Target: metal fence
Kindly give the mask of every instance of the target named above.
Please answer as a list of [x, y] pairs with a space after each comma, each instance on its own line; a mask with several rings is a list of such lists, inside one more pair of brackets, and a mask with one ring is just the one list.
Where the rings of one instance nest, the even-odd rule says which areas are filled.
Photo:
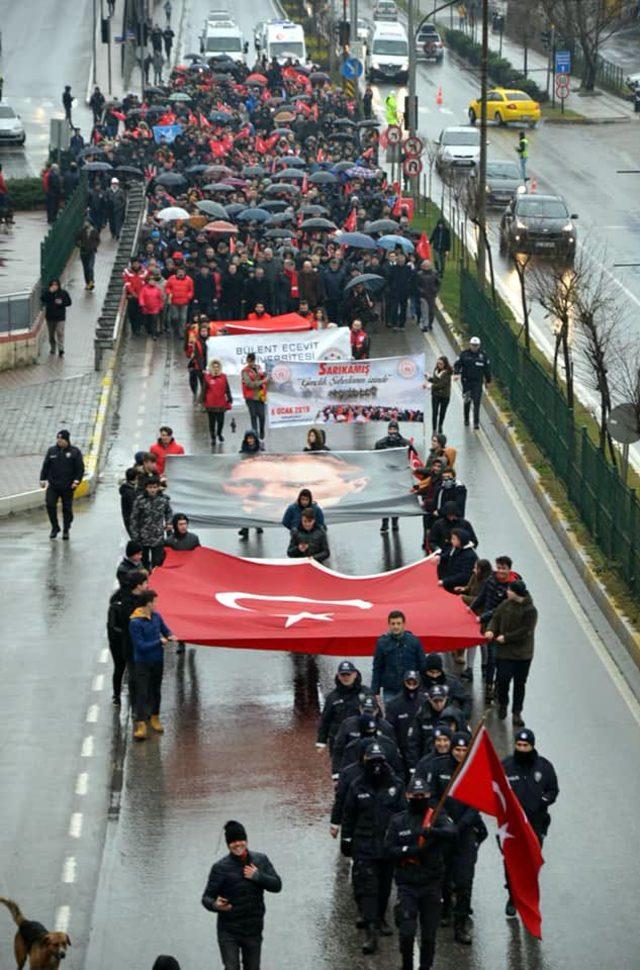
[[30, 291], [21, 291], [0, 296], [0, 334], [4, 335], [31, 329], [40, 309], [40, 295], [41, 291], [40, 280], [36, 280]]
[[545, 369], [530, 356], [470, 272], [461, 267], [461, 315], [468, 328], [479, 335], [491, 360], [493, 371], [514, 411], [523, 422], [565, 486], [570, 500], [576, 507], [586, 527], [609, 561], [636, 595], [640, 592], [640, 503], [635, 491], [624, 484], [617, 470], [590, 439], [585, 428], [577, 428], [572, 410], [568, 407], [562, 391]]
[[83, 178], [59, 215], [41, 245], [41, 278], [44, 285], [51, 279], [60, 276], [74, 248], [76, 236], [82, 225], [86, 206], [88, 189], [86, 179]]
[[[625, 83], [625, 73], [623, 69], [600, 55], [595, 58], [597, 62], [595, 79], [596, 85], [618, 95], [629, 96], [629, 90]], [[572, 73], [582, 78], [585, 72], [585, 62], [581, 49], [576, 49], [573, 54]]]

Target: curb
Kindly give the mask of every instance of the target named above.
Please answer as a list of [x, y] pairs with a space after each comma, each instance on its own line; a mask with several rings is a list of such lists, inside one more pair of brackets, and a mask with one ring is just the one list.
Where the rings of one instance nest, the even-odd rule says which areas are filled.
[[89, 446], [89, 452], [85, 459], [85, 476], [76, 489], [74, 495], [75, 499], [85, 497], [93, 493], [96, 488], [102, 450], [104, 443], [108, 418], [117, 360], [117, 350], [112, 353], [104, 378], [103, 376], [101, 383], [101, 392]]
[[[483, 396], [484, 405], [494, 427], [503, 439], [553, 530], [596, 603], [622, 643], [634, 664], [640, 668], [640, 636], [612, 602], [590, 559], [572, 532], [571, 526], [564, 517], [560, 509], [546, 491], [536, 471], [525, 456], [520, 443], [506, 416], [492, 398], [490, 389]], [[442, 301], [438, 298], [436, 303], [438, 320], [447, 338], [458, 353], [463, 349], [462, 336], [455, 328], [451, 318], [444, 308]]]
[[584, 117], [580, 119], [544, 118], [543, 119], [545, 125], [576, 126], [587, 126], [613, 124], [624, 124], [631, 123], [634, 119], [631, 117], [619, 116], [621, 117], [612, 117], [592, 118]]

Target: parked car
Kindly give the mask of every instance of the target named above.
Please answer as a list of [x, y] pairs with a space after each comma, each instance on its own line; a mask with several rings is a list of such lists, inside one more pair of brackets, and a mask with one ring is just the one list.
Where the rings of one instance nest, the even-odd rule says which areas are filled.
[[24, 145], [26, 138], [25, 130], [20, 117], [11, 105], [4, 102], [0, 106], [0, 143], [16, 143], [20, 145]]
[[574, 223], [578, 218], [577, 214], [571, 214], [563, 198], [555, 195], [520, 194], [511, 202], [502, 217], [500, 224], [500, 251], [502, 255], [521, 253], [526, 253], [562, 257], [571, 265], [575, 257], [577, 242], [577, 231]]
[[417, 59], [426, 60], [433, 60], [438, 63], [443, 60], [444, 52], [444, 44], [434, 24], [427, 23], [423, 23], [419, 29], [415, 37]]
[[[501, 207], [510, 203], [515, 197], [519, 189], [523, 188], [521, 173], [517, 161], [511, 160], [487, 160], [486, 179], [485, 185], [486, 189], [486, 205], [494, 207]], [[478, 170], [475, 166], [469, 173], [467, 191], [474, 194], [477, 188]]]
[[442, 130], [436, 144], [436, 168], [440, 173], [445, 169], [453, 167], [465, 168], [478, 164], [480, 151], [480, 132], [477, 128], [465, 126], [457, 126], [448, 128]]
[[[528, 93], [513, 89], [495, 88], [487, 92], [487, 121], [493, 121], [500, 126], [513, 122], [521, 124], [527, 124], [532, 128], [540, 121], [541, 111], [539, 103], [532, 99]], [[470, 103], [468, 111], [469, 120], [472, 125], [480, 118], [481, 114], [480, 98], [476, 98]]]

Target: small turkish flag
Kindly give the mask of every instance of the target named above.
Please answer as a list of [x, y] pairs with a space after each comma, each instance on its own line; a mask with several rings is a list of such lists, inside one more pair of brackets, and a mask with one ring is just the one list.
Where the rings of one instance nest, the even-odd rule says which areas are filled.
[[534, 937], [541, 938], [541, 920], [538, 878], [540, 869], [544, 862], [539, 843], [522, 807], [509, 783], [486, 728], [482, 725], [475, 736], [465, 759], [448, 792], [450, 796], [496, 818], [498, 823], [498, 838], [505, 862], [511, 898], [525, 926]]
[[344, 231], [349, 232], [354, 232], [357, 227], [357, 218], [356, 209], [352, 208], [347, 217], [343, 226]]
[[428, 238], [424, 232], [423, 232], [420, 237], [415, 249], [416, 253], [420, 258], [422, 260], [431, 260], [431, 247]]
[[411, 439], [408, 448], [408, 457], [411, 470], [415, 476], [421, 478], [424, 476], [417, 471], [424, 468], [424, 464], [420, 456], [413, 443], [413, 439]]

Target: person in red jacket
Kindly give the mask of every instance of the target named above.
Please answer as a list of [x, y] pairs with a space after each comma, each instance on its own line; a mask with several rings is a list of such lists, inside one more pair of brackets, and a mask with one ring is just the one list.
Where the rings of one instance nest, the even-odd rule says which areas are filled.
[[268, 380], [266, 374], [256, 362], [256, 353], [249, 353], [246, 358], [246, 362], [241, 371], [241, 383], [243, 395], [249, 412], [252, 429], [258, 436], [262, 448], [264, 444], [266, 411], [265, 403], [267, 394], [266, 387]]
[[247, 320], [254, 320], [271, 319], [271, 314], [267, 312], [263, 303], [257, 302], [254, 310], [247, 315]]
[[127, 305], [128, 316], [133, 335], [139, 335], [141, 328], [142, 320], [139, 299], [140, 292], [147, 278], [147, 272], [142, 266], [139, 258], [135, 257], [131, 259], [130, 266], [123, 271], [123, 279]]
[[172, 428], [168, 426], [162, 426], [159, 430], [159, 436], [156, 442], [150, 447], [149, 452], [157, 457], [157, 469], [160, 476], [164, 475], [166, 459], [167, 455], [185, 455], [184, 447], [175, 441]]
[[153, 275], [143, 285], [139, 294], [138, 301], [143, 323], [148, 335], [156, 340], [161, 328], [160, 324], [162, 312], [165, 304], [165, 295], [160, 283], [159, 275]]
[[224, 426], [225, 412], [232, 407], [232, 396], [227, 377], [222, 371], [221, 362], [217, 359], [212, 359], [207, 370], [204, 374], [204, 406], [207, 412], [212, 446], [216, 444], [216, 439], [224, 443], [224, 438], [222, 433]]
[[363, 328], [362, 321], [356, 318], [352, 323], [351, 328], [350, 338], [352, 358], [356, 360], [361, 360], [368, 359], [370, 354], [370, 338]]
[[193, 279], [187, 275], [184, 266], [178, 266], [175, 273], [169, 277], [166, 283], [165, 291], [169, 305], [169, 319], [175, 333], [180, 339], [184, 339], [184, 335], [188, 318], [189, 305], [194, 297], [194, 286]]

